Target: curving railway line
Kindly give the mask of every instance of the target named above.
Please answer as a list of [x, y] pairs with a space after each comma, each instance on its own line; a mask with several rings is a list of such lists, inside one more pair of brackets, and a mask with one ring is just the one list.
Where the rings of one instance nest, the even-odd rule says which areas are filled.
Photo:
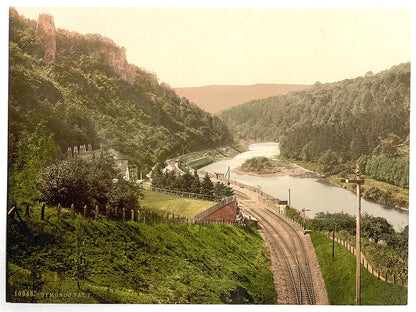
[[[245, 213], [251, 215], [257, 219], [260, 225], [267, 244], [270, 250], [272, 261], [272, 269], [279, 303], [284, 304], [312, 305], [319, 304], [327, 304], [326, 291], [322, 291], [322, 287], [324, 288], [323, 280], [319, 280], [320, 271], [319, 266], [316, 268], [317, 260], [314, 264], [315, 268], [312, 271], [310, 260], [313, 256], [310, 244], [306, 245], [308, 237], [303, 234], [303, 230], [296, 224], [288, 220], [270, 208], [263, 205], [255, 200], [257, 195], [250, 194], [251, 192], [244, 190], [236, 190], [235, 192], [240, 206]], [[315, 287], [315, 283], [318, 284], [318, 291]]]

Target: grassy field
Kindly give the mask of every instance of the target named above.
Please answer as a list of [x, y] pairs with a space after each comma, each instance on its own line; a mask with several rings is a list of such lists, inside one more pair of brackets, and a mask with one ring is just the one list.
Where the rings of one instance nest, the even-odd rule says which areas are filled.
[[270, 257], [261, 237], [255, 228], [250, 226], [243, 227], [207, 224], [201, 225], [193, 225], [169, 223], [148, 225], [143, 223], [109, 221], [102, 217], [98, 220], [84, 219], [78, 214], [74, 220], [67, 217], [56, 217], [56, 208], [46, 208], [45, 221], [39, 219], [40, 207], [34, 207], [31, 212], [31, 216], [19, 218], [8, 220], [7, 241], [7, 301], [15, 302], [64, 303], [151, 303], [155, 304], [192, 303], [207, 303], [211, 304], [234, 303], [276, 304], [276, 297], [270, 265]]
[[215, 202], [199, 200], [195, 200], [171, 196], [149, 191], [143, 190], [144, 199], [139, 202], [142, 208], [152, 211], [165, 214], [166, 213], [187, 217], [191, 217], [209, 208], [215, 204]]
[[[325, 282], [330, 304], [335, 305], [355, 305], [355, 256], [345, 248], [339, 244], [335, 243], [335, 257], [333, 261], [332, 256], [332, 240], [323, 235], [313, 231], [311, 234], [312, 241], [314, 246]], [[362, 278], [361, 283], [361, 301], [362, 305], [407, 305], [407, 288], [396, 285], [379, 280], [371, 274], [362, 266], [361, 271]]]

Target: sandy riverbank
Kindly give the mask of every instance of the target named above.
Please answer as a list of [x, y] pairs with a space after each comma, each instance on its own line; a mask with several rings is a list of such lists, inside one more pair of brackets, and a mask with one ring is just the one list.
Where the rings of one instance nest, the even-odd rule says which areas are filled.
[[274, 172], [267, 173], [249, 172], [243, 170], [241, 166], [238, 167], [232, 170], [235, 173], [241, 175], [245, 175], [263, 177], [270, 177], [293, 176], [297, 176], [299, 177], [314, 176], [318, 175], [315, 172], [308, 170], [295, 164], [291, 164], [290, 168], [286, 167], [281, 167], [275, 168]]

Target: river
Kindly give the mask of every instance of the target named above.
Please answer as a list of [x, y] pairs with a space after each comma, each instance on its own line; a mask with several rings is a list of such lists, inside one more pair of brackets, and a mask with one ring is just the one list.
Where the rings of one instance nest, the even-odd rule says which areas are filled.
[[[310, 209], [306, 213], [307, 216], [312, 218], [320, 211], [333, 213], [338, 212], [343, 212], [356, 216], [356, 195], [349, 191], [329, 183], [324, 179], [316, 177], [295, 177], [291, 176], [273, 177], [260, 177], [245, 175], [241, 175], [231, 172], [231, 180], [261, 188], [265, 192], [281, 200], [289, 200], [289, 192], [290, 194], [290, 203], [299, 210], [306, 209]], [[216, 162], [200, 169], [214, 173], [226, 173], [228, 168], [233, 169], [240, 166], [246, 160], [253, 157], [262, 156], [272, 158], [279, 153], [279, 144], [272, 142], [251, 144], [248, 151], [240, 154], [231, 159]], [[400, 209], [376, 203], [362, 199], [362, 213], [384, 218], [393, 226], [396, 231], [400, 231], [409, 223], [408, 211], [404, 211]]]

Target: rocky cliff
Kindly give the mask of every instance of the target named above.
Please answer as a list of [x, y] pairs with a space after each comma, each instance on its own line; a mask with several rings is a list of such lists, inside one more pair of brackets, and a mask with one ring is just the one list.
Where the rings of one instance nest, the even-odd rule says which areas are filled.
[[54, 23], [54, 19], [53, 16], [46, 14], [40, 14], [38, 18], [36, 30], [36, 36], [42, 40], [42, 42], [44, 53], [44, 60], [47, 62], [54, 62], [56, 54], [56, 31]]
[[[136, 71], [137, 67], [128, 63], [126, 56], [126, 51], [124, 47], [120, 47], [110, 39], [97, 34], [90, 34], [84, 35], [74, 32], [65, 32], [65, 34], [74, 37], [84, 37], [85, 40], [97, 42], [99, 47], [100, 51], [88, 51], [95, 54], [99, 52], [103, 57], [104, 62], [112, 69], [117, 76], [131, 84], [133, 84], [136, 76]], [[54, 62], [59, 52], [59, 47], [57, 47], [57, 43], [56, 36], [57, 32], [54, 24], [54, 20], [53, 16], [46, 14], [40, 14], [37, 21], [36, 36], [41, 39], [44, 53], [44, 60], [47, 62]], [[15, 16], [18, 15], [17, 11], [12, 8], [10, 10], [10, 14]]]
[[102, 36], [98, 34], [88, 34], [83, 37], [89, 41], [95, 41], [99, 43], [100, 48], [100, 52], [103, 56], [105, 63], [110, 66], [115, 73], [122, 79], [132, 84], [134, 83], [134, 79], [136, 76], [136, 72], [137, 66], [127, 63], [126, 53], [126, 49], [115, 44], [113, 40]]

